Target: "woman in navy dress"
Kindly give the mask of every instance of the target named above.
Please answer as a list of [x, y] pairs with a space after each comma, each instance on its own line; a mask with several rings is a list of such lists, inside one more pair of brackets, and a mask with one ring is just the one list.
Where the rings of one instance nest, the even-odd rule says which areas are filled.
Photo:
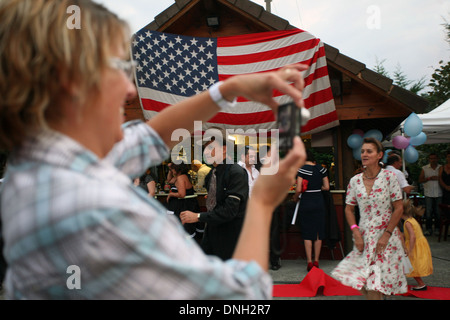
[[[325, 202], [322, 194], [322, 190], [329, 190], [329, 180], [327, 174], [327, 169], [320, 165], [316, 165], [315, 160], [312, 153], [308, 150], [305, 165], [298, 170], [296, 191], [294, 199], [299, 202], [298, 207], [298, 216], [295, 222], [300, 228], [305, 247], [307, 259], [307, 271], [311, 270], [313, 266], [319, 268], [319, 258], [323, 240], [325, 236], [325, 219], [326, 211]], [[312, 259], [312, 252], [314, 242], [314, 263]]]

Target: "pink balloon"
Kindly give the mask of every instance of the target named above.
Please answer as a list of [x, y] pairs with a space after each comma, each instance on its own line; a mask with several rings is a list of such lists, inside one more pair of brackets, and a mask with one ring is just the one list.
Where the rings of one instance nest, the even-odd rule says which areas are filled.
[[364, 131], [360, 129], [354, 129], [352, 132], [352, 134], [356, 134], [361, 136], [362, 138], [364, 135]]
[[392, 142], [395, 148], [400, 149], [405, 149], [409, 146], [410, 140], [411, 139], [403, 136], [397, 136], [393, 138]]

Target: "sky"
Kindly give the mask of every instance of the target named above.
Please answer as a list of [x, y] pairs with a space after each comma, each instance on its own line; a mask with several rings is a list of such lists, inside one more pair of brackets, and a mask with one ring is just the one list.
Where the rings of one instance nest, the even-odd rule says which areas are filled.
[[[446, 40], [443, 24], [450, 21], [450, 1], [446, 0], [288, 0], [273, 0], [271, 4], [271, 13], [289, 21], [291, 25], [306, 31], [321, 39], [325, 43], [338, 49], [340, 53], [348, 56], [366, 65], [366, 67], [373, 70], [378, 61], [384, 61], [383, 65], [393, 79], [393, 73], [398, 66], [409, 80], [416, 81], [424, 77], [428, 84], [434, 70], [439, 67], [439, 61], [450, 61], [450, 45]], [[134, 33], [154, 20], [157, 15], [176, 2], [173, 0], [94, 0], [102, 3], [129, 23]], [[253, 0], [256, 4], [266, 7], [265, 0]]]

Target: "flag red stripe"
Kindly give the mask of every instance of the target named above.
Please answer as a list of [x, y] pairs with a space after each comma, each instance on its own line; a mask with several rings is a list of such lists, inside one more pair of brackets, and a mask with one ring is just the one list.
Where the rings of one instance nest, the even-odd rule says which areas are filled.
[[311, 94], [308, 98], [304, 99], [305, 107], [309, 109], [310, 108], [329, 101], [333, 99], [332, 91], [330, 88], [326, 88], [326, 89], [315, 92]]
[[[325, 57], [325, 51], [324, 46], [320, 47], [315, 55], [309, 59], [301, 61], [292, 61], [292, 64], [296, 63], [300, 63], [308, 65], [311, 65], [317, 62], [318, 58]], [[235, 75], [233, 74], [220, 74], [218, 75], [219, 81], [223, 81]], [[275, 69], [263, 70], [262, 71], [256, 70], [249, 70], [249, 73], [258, 73], [274, 71], [275, 71], [281, 68], [273, 68]], [[329, 75], [328, 74], [327, 68], [325, 72], [326, 73], [321, 73], [325, 76]], [[312, 81], [308, 83], [305, 80], [305, 86], [311, 83]], [[318, 70], [324, 68], [322, 67], [317, 69], [316, 68], [315, 72]]]
[[241, 114], [219, 113], [207, 122], [233, 125], [251, 125], [264, 123], [276, 121], [273, 113], [270, 109], [266, 111], [264, 111], [249, 113]]
[[287, 37], [297, 34], [304, 33], [305, 31], [298, 29], [293, 29], [289, 30], [285, 30], [267, 32], [248, 34], [244, 35], [234, 36], [221, 37], [217, 38], [217, 47], [233, 47], [237, 46], [257, 44], [263, 42], [269, 41], [280, 38], [280, 36]]
[[142, 98], [141, 100], [143, 108], [148, 111], [154, 111], [159, 112], [169, 106], [169, 104], [164, 103], [157, 101], [149, 99]]
[[332, 111], [332, 112], [310, 119], [306, 125], [301, 128], [302, 133], [303, 132], [308, 132], [314, 129], [335, 121], [338, 120], [336, 111]]
[[[305, 101], [305, 106], [308, 108], [313, 107], [313, 106], [327, 102], [333, 99], [331, 88], [326, 88], [326, 89], [315, 92], [310, 95]], [[166, 108], [169, 104], [157, 101], [151, 99], [141, 98], [142, 105], [145, 110], [159, 112]], [[276, 91], [274, 96], [279, 96], [283, 95], [280, 91]], [[244, 98], [239, 97], [238, 101], [243, 102], [248, 101]], [[235, 116], [235, 114], [232, 115]]]
[[[263, 111], [248, 113], [237, 114], [231, 113], [219, 113], [208, 122], [236, 125], [255, 125], [275, 121], [274, 113], [270, 110]], [[305, 100], [305, 105], [308, 109], [316, 105], [330, 101], [333, 97], [330, 89], [326, 89], [311, 95], [309, 98]], [[154, 111], [159, 112], [170, 105], [148, 99], [141, 99], [143, 108], [148, 111]], [[317, 120], [317, 118], [312, 118], [305, 127], [312, 127]], [[337, 119], [336, 113], [333, 121]]]
[[284, 47], [263, 52], [248, 54], [244, 54], [233, 56], [217, 56], [217, 61], [218, 65], [232, 65], [247, 64], [265, 61], [271, 60], [275, 58], [279, 58], [291, 55], [307, 50], [314, 48], [320, 41], [319, 39], [313, 39], [302, 42], [294, 44], [290, 46]]

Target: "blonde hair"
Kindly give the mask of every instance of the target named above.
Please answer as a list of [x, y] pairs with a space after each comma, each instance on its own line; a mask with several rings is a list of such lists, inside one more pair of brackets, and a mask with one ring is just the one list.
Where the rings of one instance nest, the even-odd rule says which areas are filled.
[[[108, 66], [108, 60], [113, 50], [121, 45], [129, 46], [130, 36], [127, 24], [101, 5], [89, 0], [1, 0], [0, 8], [0, 148], [9, 150], [21, 145], [26, 135], [34, 130], [47, 127], [49, 118], [58, 119], [60, 112], [60, 103], [65, 99], [77, 99], [84, 102], [89, 93], [99, 89], [102, 71]], [[73, 12], [67, 9], [75, 4], [79, 10], [80, 28], [70, 28], [69, 21]], [[73, 84], [79, 90], [75, 93], [68, 90]]]
[[410, 217], [419, 217], [423, 216], [425, 209], [424, 207], [418, 207], [414, 206], [411, 200], [406, 198], [404, 199], [403, 200], [403, 211], [405, 216]]

